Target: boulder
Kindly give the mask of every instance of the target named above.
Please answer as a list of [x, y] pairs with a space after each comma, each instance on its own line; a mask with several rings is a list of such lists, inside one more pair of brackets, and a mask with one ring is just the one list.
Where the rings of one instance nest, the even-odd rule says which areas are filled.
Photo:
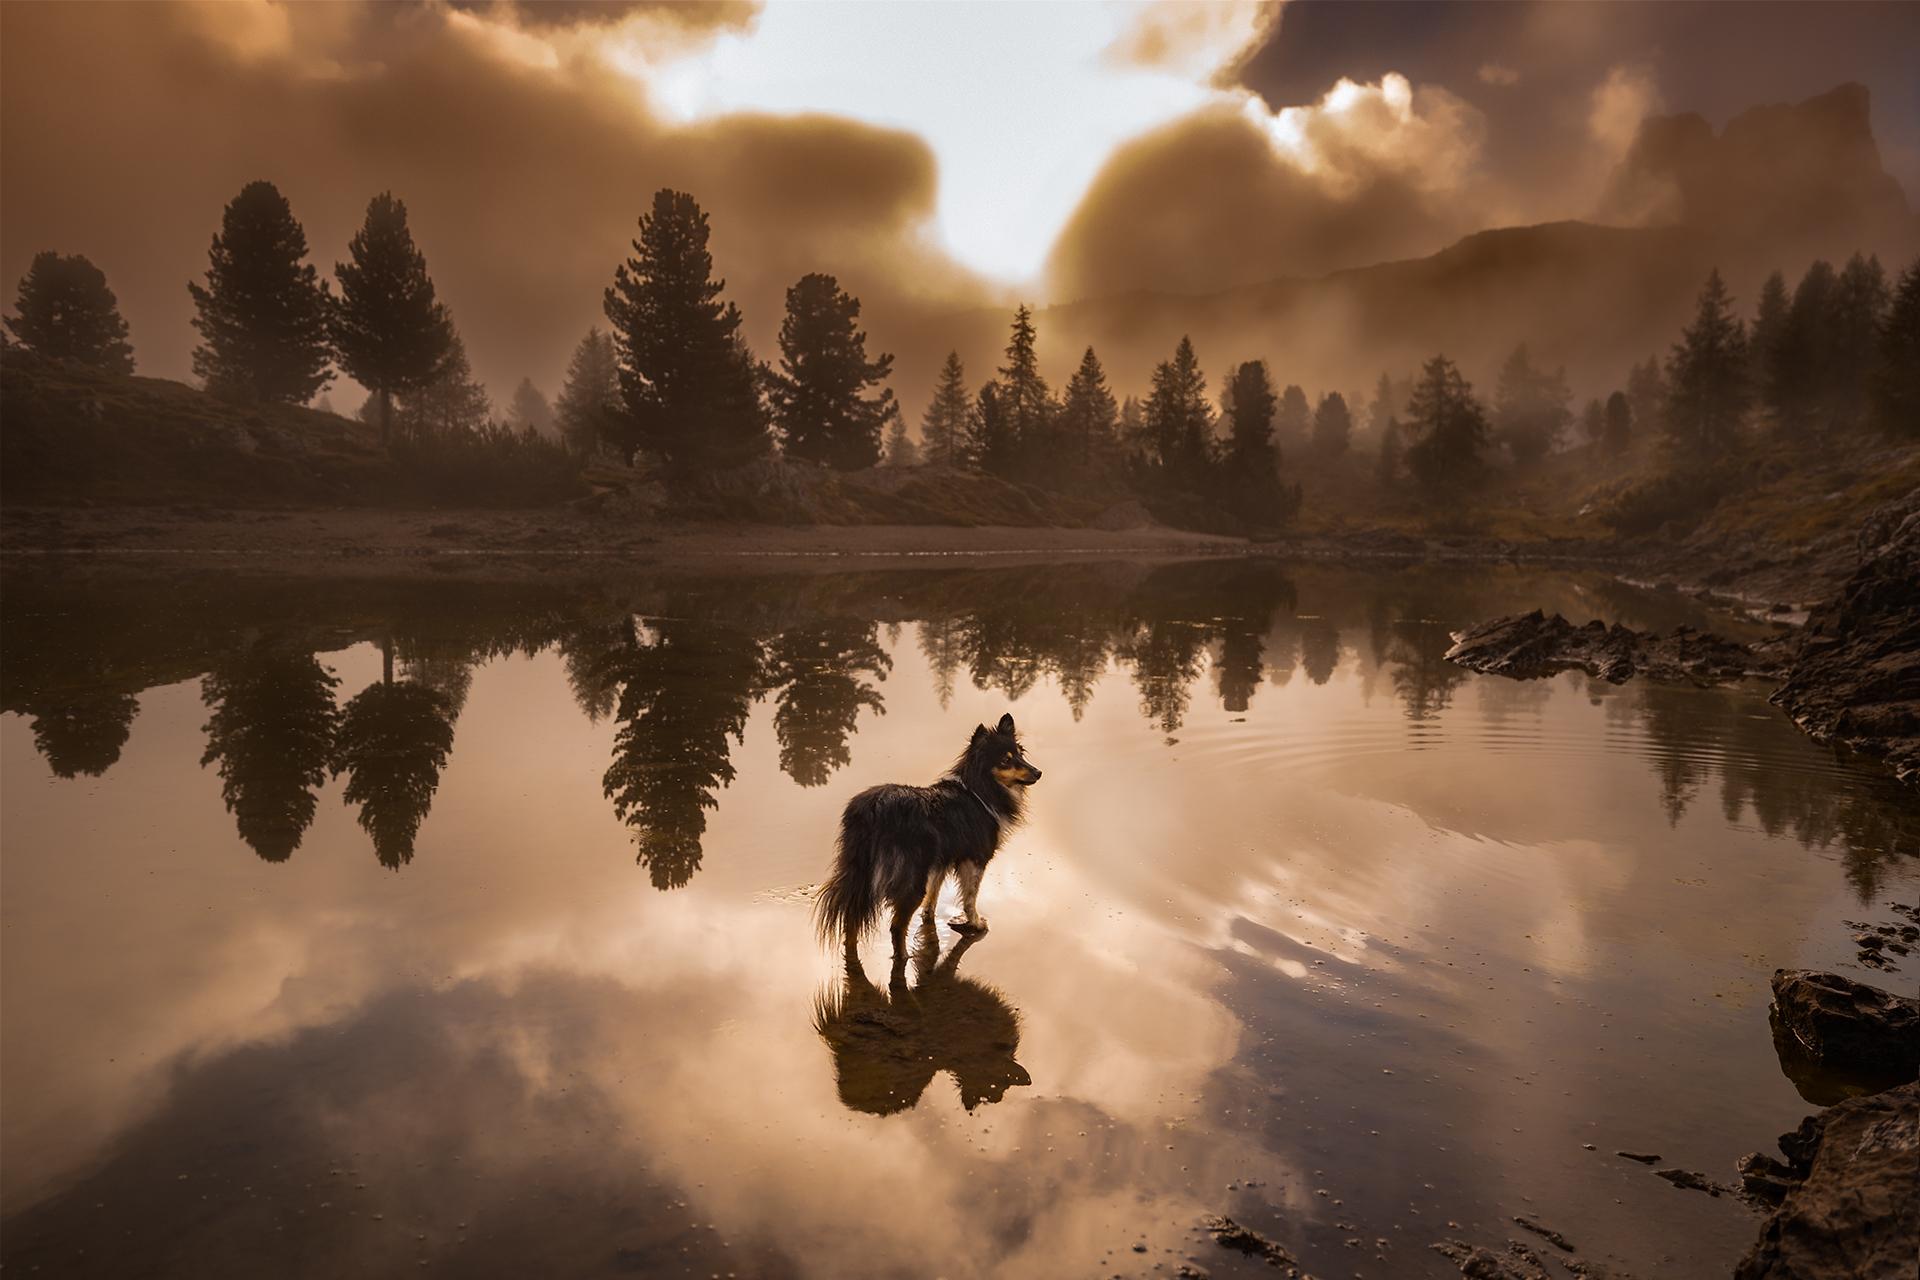
[[1920, 786], [1920, 491], [1875, 512], [1858, 536], [1858, 565], [1837, 598], [1810, 615], [1805, 640], [1773, 698], [1811, 737], [1883, 757], [1897, 778]]
[[1595, 621], [1577, 626], [1558, 614], [1548, 616], [1538, 609], [1529, 613], [1498, 618], [1456, 634], [1446, 659], [1473, 670], [1518, 679], [1538, 678], [1573, 669], [1618, 685], [1638, 674], [1657, 681], [1705, 685], [1725, 683], [1755, 676], [1779, 676], [1784, 668], [1784, 643], [1771, 641], [1752, 646], [1683, 626], [1664, 636]]
[[1734, 1271], [1737, 1280], [1907, 1280], [1915, 1274], [1916, 1257], [1920, 1257], [1920, 1082], [1911, 1082], [1883, 1092], [1846, 1101], [1804, 1121], [1798, 1130], [1781, 1138], [1781, 1147], [1801, 1179], [1764, 1223], [1759, 1238]]
[[1920, 1075], [1920, 1000], [1892, 994], [1839, 975], [1807, 970], [1777, 970], [1772, 979], [1774, 1001], [1771, 1016], [1784, 1070], [1808, 1100], [1823, 1103], [1908, 1082]]

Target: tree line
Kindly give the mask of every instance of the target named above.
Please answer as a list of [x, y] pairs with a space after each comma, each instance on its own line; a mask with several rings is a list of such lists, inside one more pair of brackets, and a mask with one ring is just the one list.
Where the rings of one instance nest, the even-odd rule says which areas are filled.
[[[775, 453], [841, 471], [918, 463], [974, 471], [1063, 493], [1215, 506], [1249, 525], [1284, 525], [1302, 502], [1301, 474], [1350, 452], [1357, 428], [1355, 407], [1337, 390], [1311, 403], [1299, 385], [1277, 386], [1264, 360], [1243, 361], [1230, 371], [1216, 403], [1189, 338], [1153, 369], [1147, 396], [1117, 398], [1091, 346], [1058, 394], [1040, 372], [1032, 310], [1016, 310], [1001, 362], [975, 390], [957, 353], [948, 354], [913, 441], [889, 381], [893, 356], [869, 353], [859, 302], [829, 274], [809, 273], [788, 289], [775, 362], [756, 360], [713, 264], [708, 216], [688, 192], [659, 190], [602, 298], [607, 328], [593, 327], [572, 352], [562, 391], [551, 406], [529, 379], [516, 389], [507, 418], [520, 429], [558, 431], [575, 455], [660, 463], [670, 480], [742, 466]], [[199, 337], [192, 365], [211, 393], [243, 401], [309, 403], [342, 370], [371, 393], [361, 412], [388, 442], [488, 432], [493, 410], [409, 228], [405, 204], [390, 193], [375, 195], [330, 284], [308, 260], [308, 239], [285, 198], [270, 182], [254, 181], [226, 205], [203, 281], [189, 283]], [[1791, 292], [1779, 271], [1767, 279], [1751, 324], [1737, 317], [1716, 270], [1672, 353], [1633, 367], [1624, 387], [1588, 401], [1576, 424], [1594, 448], [1620, 454], [1637, 432], [1660, 436], [1693, 461], [1735, 452], [1757, 427], [1811, 441], [1869, 425], [1920, 433], [1920, 262], [1890, 286], [1877, 260], [1856, 255], [1840, 271], [1816, 261]], [[1524, 468], [1569, 442], [1576, 420], [1564, 369], [1538, 368], [1524, 344], [1501, 367], [1491, 405], [1482, 402], [1453, 360], [1437, 354], [1409, 381], [1382, 374], [1364, 414], [1381, 487], [1409, 480], [1426, 495], [1453, 495], [1481, 478], [1496, 448]], [[134, 368], [128, 328], [102, 273], [83, 256], [36, 256], [7, 327], [35, 352], [125, 374]]]

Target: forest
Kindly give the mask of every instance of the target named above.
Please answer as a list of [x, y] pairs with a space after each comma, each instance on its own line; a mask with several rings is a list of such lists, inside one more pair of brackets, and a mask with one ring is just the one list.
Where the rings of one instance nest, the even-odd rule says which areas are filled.
[[[645, 475], [684, 514], [783, 519], [750, 500], [716, 507], [712, 495], [765, 484], [768, 467], [798, 477], [873, 471], [982, 476], [1016, 487], [1056, 521], [1133, 500], [1165, 524], [1228, 534], [1285, 530], [1310, 506], [1399, 507], [1434, 521], [1456, 519], [1560, 457], [1616, 459], [1633, 451], [1654, 461], [1610, 494], [1601, 518], [1620, 534], [1646, 534], [1740, 490], [1748, 457], [1826, 456], [1845, 442], [1920, 437], [1920, 261], [1891, 276], [1875, 256], [1812, 262], [1794, 283], [1775, 270], [1749, 310], [1732, 297], [1716, 270], [1702, 284], [1692, 322], [1612, 385], [1576, 389], [1519, 341], [1484, 392], [1442, 351], [1416, 369], [1383, 370], [1368, 394], [1310, 393], [1273, 372], [1286, 357], [1239, 362], [1211, 390], [1201, 355], [1186, 337], [1144, 378], [1145, 395], [1123, 394], [1091, 345], [1061, 389], [1042, 376], [1035, 313], [1020, 305], [1008, 326], [1003, 362], [976, 379], [952, 352], [914, 426], [889, 384], [892, 355], [870, 350], [859, 303], [831, 274], [807, 273], [788, 289], [775, 360], [754, 355], [709, 249], [709, 217], [690, 193], [659, 190], [603, 295], [606, 323], [581, 337], [553, 402], [524, 378], [503, 410], [474, 376], [458, 330], [410, 230], [404, 201], [377, 194], [330, 280], [313, 264], [303, 226], [273, 183], [255, 181], [227, 204], [203, 281], [189, 284], [199, 338], [192, 365], [207, 394], [233, 406], [309, 406], [331, 414], [330, 386], [342, 375], [369, 392], [356, 412], [397, 466], [431, 478], [439, 501], [536, 504], [585, 493], [587, 472]], [[133, 339], [104, 274], [83, 255], [36, 255], [6, 321], [16, 382], [25, 356], [119, 376], [135, 372]]]

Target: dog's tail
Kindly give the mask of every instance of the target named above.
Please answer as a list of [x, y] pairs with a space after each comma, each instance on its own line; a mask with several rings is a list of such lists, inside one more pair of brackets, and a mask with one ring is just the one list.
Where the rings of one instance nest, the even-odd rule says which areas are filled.
[[815, 928], [823, 945], [857, 941], [873, 923], [889, 895], [881, 849], [863, 797], [854, 797], [843, 814], [834, 865], [817, 898], [815, 906]]

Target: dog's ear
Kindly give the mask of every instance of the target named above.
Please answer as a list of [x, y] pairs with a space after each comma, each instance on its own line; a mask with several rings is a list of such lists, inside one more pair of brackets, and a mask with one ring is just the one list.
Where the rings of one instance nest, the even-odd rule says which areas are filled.
[[990, 733], [984, 724], [977, 724], [970, 740], [972, 745], [976, 745]]
[[1002, 735], [1011, 736], [1015, 734], [1015, 723], [1010, 713], [1005, 713], [1000, 719], [997, 726], [996, 732]]

